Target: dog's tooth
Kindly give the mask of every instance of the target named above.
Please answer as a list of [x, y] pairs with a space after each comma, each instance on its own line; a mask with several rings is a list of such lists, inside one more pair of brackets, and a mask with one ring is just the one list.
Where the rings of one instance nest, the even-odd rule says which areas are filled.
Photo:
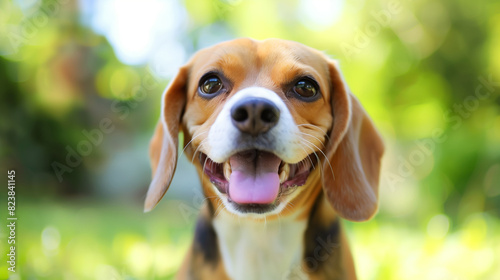
[[286, 181], [288, 179], [290, 171], [290, 167], [289, 164], [285, 163], [280, 169], [279, 180], [280, 178], [280, 183], [282, 183]]
[[224, 176], [227, 181], [229, 182], [231, 173], [232, 172], [231, 167], [229, 161], [227, 161], [224, 163], [223, 170]]

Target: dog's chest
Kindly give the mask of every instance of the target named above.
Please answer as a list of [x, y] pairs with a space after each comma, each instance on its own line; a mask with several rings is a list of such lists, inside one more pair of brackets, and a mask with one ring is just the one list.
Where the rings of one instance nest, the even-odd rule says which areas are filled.
[[[218, 237], [219, 246], [226, 271], [229, 277], [236, 280], [254, 280], [277, 279], [286, 279], [291, 271], [301, 271], [301, 261], [304, 249], [304, 233], [307, 225], [307, 221], [299, 221], [289, 218], [283, 218], [278, 221], [258, 222], [247, 219], [242, 219], [222, 212], [218, 217], [214, 219], [214, 227]], [[300, 279], [307, 279], [306, 275], [301, 275]]]

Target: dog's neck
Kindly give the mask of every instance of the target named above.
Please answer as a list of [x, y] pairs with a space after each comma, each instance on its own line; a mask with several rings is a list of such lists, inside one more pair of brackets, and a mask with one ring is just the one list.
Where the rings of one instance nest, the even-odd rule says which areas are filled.
[[282, 217], [282, 218], [264, 222], [252, 220], [251, 218], [239, 218], [234, 215], [224, 212], [213, 219], [213, 225], [218, 237], [220, 251], [227, 274], [232, 279], [240, 280], [253, 279], [287, 279], [287, 275], [291, 272], [301, 271], [301, 261], [304, 254], [304, 236], [307, 226], [308, 221], [306, 219], [298, 220], [294, 217]]
[[318, 246], [317, 241], [318, 237], [326, 240], [326, 235], [330, 235], [330, 226], [339, 224], [333, 222], [337, 220], [333, 210], [320, 193], [321, 187], [318, 174], [311, 175], [311, 183], [300, 194], [298, 201], [294, 201], [294, 205], [302, 205], [299, 207], [295, 207], [295, 211], [270, 219], [242, 217], [223, 211], [216, 215], [211, 215], [211, 220], [217, 241], [220, 255], [226, 272], [230, 279], [240, 280], [261, 279], [309, 279], [306, 272], [308, 268], [304, 266], [304, 259], [309, 257], [315, 261]]

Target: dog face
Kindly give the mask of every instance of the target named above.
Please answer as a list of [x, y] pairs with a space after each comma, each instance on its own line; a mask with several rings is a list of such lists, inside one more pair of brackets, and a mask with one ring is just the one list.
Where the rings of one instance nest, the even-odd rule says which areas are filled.
[[355, 220], [366, 220], [376, 212], [380, 161], [383, 151], [383, 144], [371, 121], [357, 100], [349, 91], [335, 63], [320, 52], [294, 42], [273, 39], [262, 41], [246, 39], [237, 39], [199, 51], [178, 73], [163, 96], [162, 105], [162, 115], [151, 144], [150, 153], [153, 170], [153, 179], [146, 198], [145, 210], [149, 211], [157, 204], [167, 190], [175, 170], [179, 131], [183, 130], [185, 153], [196, 166], [201, 178], [204, 192], [214, 207], [240, 216], [269, 217], [288, 214], [311, 206], [314, 199], [322, 190], [335, 211], [344, 218]]

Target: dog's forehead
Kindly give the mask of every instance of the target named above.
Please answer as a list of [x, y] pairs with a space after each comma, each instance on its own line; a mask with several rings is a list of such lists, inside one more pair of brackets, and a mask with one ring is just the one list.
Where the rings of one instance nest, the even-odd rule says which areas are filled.
[[256, 75], [263, 75], [275, 82], [280, 82], [286, 80], [293, 79], [295, 75], [306, 74], [321, 79], [327, 72], [327, 63], [324, 54], [316, 50], [296, 42], [274, 39], [259, 41], [244, 38], [221, 43], [217, 45], [201, 50], [194, 55], [192, 59], [191, 77], [196, 81], [204, 74], [211, 71], [221, 71], [231, 79], [241, 81], [251, 77], [257, 78]]
[[237, 57], [243, 60], [258, 62], [263, 62], [277, 59], [294, 60], [302, 62], [317, 62], [323, 58], [323, 55], [317, 50], [296, 42], [277, 39], [269, 39], [260, 41], [244, 38], [224, 42], [205, 49], [200, 50], [197, 54], [198, 57], [208, 57], [216, 61], [226, 56]]

